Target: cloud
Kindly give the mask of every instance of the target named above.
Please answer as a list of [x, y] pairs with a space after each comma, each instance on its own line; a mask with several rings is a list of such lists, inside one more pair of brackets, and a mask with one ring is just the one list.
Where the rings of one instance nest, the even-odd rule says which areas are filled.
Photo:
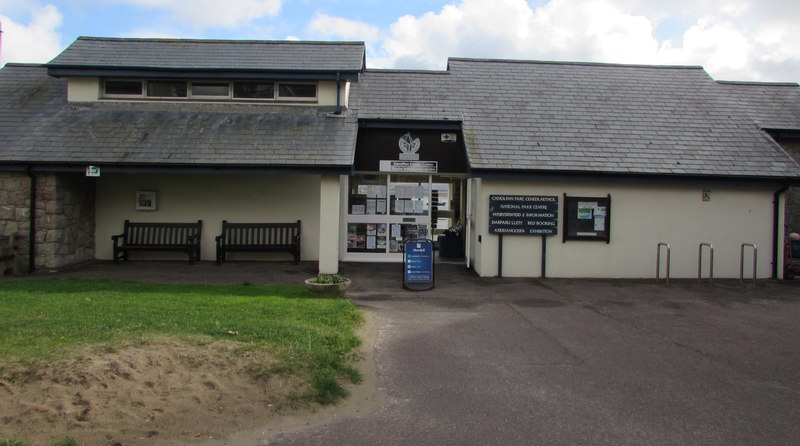
[[308, 32], [312, 38], [327, 39], [336, 39], [366, 41], [373, 41], [379, 39], [379, 31], [378, 27], [365, 23], [328, 15], [324, 13], [317, 12], [307, 27]]
[[[763, 0], [756, 5], [753, 0], [730, 0], [722, 3], [710, 0], [675, 0], [671, 2], [654, 2], [642, 0], [550, 0], [534, 7], [524, 0], [463, 0], [424, 14], [401, 16], [386, 29], [376, 31], [365, 24], [322, 14], [316, 16], [309, 27], [325, 37], [346, 37], [346, 32], [336, 34], [335, 29], [367, 31], [377, 39], [368, 49], [368, 65], [390, 68], [412, 68], [443, 69], [449, 56], [493, 58], [584, 61], [642, 64], [673, 64], [702, 65], [715, 78], [751, 80], [787, 80], [797, 82], [798, 74], [787, 67], [800, 66], [800, 39], [794, 38], [796, 25], [800, 20], [800, 7], [780, 0]], [[657, 35], [661, 24], [669, 26], [669, 33], [660, 40]]]
[[233, 29], [247, 25], [256, 20], [268, 16], [275, 16], [279, 14], [282, 5], [281, 0], [229, 0], [222, 2], [215, 0], [197, 0], [190, 2], [182, 0], [118, 0], [118, 2], [157, 10], [162, 10], [171, 13], [173, 19], [190, 25], [198, 29], [217, 28]]
[[60, 42], [60, 36], [57, 30], [62, 22], [62, 16], [55, 6], [49, 5], [41, 8], [36, 8], [31, 11], [30, 20], [28, 24], [20, 24], [5, 16], [0, 16], [3, 28], [2, 41], [2, 63], [11, 62], [25, 62], [42, 63], [50, 60], [57, 55], [63, 47]]

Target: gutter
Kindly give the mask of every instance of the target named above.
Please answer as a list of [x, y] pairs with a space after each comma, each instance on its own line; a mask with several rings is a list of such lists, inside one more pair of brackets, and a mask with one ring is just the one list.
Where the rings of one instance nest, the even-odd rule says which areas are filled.
[[779, 239], [780, 227], [779, 228], [780, 216], [780, 195], [786, 192], [790, 186], [786, 184], [781, 187], [781, 188], [774, 192], [773, 205], [773, 254], [772, 265], [773, 265], [772, 276], [773, 280], [778, 278], [778, 264], [779, 259], [778, 257], [782, 243]]

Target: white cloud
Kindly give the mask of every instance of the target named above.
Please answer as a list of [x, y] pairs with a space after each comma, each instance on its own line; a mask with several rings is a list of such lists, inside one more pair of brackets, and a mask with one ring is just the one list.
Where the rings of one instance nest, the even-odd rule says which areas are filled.
[[[377, 33], [380, 37], [372, 46], [379, 49], [368, 54], [369, 66], [443, 69], [448, 56], [609, 62], [643, 64], [683, 64], [704, 66], [711, 75], [720, 79], [765, 80], [787, 80], [796, 82], [800, 76], [794, 69], [800, 64], [800, 40], [794, 37], [800, 17], [800, 3], [783, 0], [763, 0], [757, 4], [752, 0], [676, 0], [669, 2], [656, 2], [641, 0], [550, 0], [534, 10], [526, 0], [497, 0], [493, 2], [478, 0], [462, 0], [437, 11], [415, 16], [401, 16], [387, 29]], [[660, 22], [670, 19], [672, 27], [683, 22], [685, 29], [673, 29], [671, 40], [658, 41], [655, 31]], [[353, 23], [336, 17], [318, 16], [313, 22], [315, 28], [335, 27], [334, 23]]]
[[62, 22], [62, 16], [55, 6], [49, 5], [44, 7], [32, 9], [29, 23], [25, 24], [18, 23], [5, 16], [0, 16], [2, 23], [2, 63], [11, 62], [27, 62], [42, 63], [50, 60], [57, 55], [62, 48], [60, 41], [60, 36], [57, 30]]
[[365, 23], [332, 16], [319, 12], [317, 12], [307, 27], [308, 31], [312, 38], [327, 39], [336, 39], [366, 41], [373, 41], [379, 39], [379, 29], [375, 26]]
[[235, 28], [247, 25], [258, 19], [269, 16], [276, 16], [281, 10], [281, 0], [229, 0], [222, 2], [215, 0], [197, 0], [190, 2], [182, 0], [117, 0], [120, 2], [153, 9], [166, 11], [172, 14], [173, 19], [190, 25], [198, 29], [217, 28]]

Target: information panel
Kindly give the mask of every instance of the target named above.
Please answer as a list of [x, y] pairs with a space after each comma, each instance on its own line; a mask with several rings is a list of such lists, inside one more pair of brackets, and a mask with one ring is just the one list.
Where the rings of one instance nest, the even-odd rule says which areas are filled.
[[434, 288], [434, 254], [433, 245], [430, 240], [417, 240], [405, 242], [403, 284], [404, 288], [415, 291], [422, 291]]
[[555, 235], [558, 231], [558, 196], [499, 195], [490, 195], [489, 216], [489, 233], [515, 235]]
[[564, 209], [565, 215], [564, 222], [563, 241], [572, 240], [596, 240], [610, 242], [610, 210], [611, 199], [610, 195], [603, 197], [577, 197], [564, 195]]

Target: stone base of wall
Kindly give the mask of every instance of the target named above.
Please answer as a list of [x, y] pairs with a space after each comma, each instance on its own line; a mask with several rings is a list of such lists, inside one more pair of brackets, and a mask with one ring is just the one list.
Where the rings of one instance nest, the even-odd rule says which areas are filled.
[[[80, 175], [70, 174], [36, 174], [35, 243], [35, 268], [50, 270], [94, 259], [95, 205], [94, 182]], [[30, 178], [26, 173], [0, 173], [0, 217], [0, 235], [16, 235], [17, 243], [15, 254], [19, 272], [29, 272], [30, 248]]]

